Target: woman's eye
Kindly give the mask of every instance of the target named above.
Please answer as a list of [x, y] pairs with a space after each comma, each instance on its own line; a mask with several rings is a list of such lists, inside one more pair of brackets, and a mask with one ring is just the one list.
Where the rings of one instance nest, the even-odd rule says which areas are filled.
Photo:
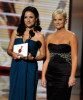
[[[34, 17], [30, 16], [29, 18], [32, 19]], [[24, 18], [28, 18], [29, 17], [25, 16]]]
[[56, 21], [56, 19], [53, 20]]
[[62, 19], [54, 19], [54, 21], [58, 21], [56, 20], [61, 21], [62, 21]]
[[27, 16], [23, 17], [26, 18], [27, 18]]
[[29, 18], [33, 18], [31, 15]]
[[62, 19], [59, 19], [60, 22]]

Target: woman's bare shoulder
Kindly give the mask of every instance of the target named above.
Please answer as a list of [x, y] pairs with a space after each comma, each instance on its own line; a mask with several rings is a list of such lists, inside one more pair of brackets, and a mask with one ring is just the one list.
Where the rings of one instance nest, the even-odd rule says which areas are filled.
[[71, 39], [77, 39], [77, 37], [75, 33], [68, 30], [67, 31], [70, 38]]
[[15, 37], [16, 39], [17, 33], [17, 29], [14, 29], [12, 33], [11, 37]]
[[41, 38], [44, 37], [44, 34], [40, 32], [37, 32], [37, 37]]
[[36, 35], [37, 39], [40, 40], [44, 40], [45, 38], [43, 33], [39, 32], [37, 32]]
[[67, 30], [67, 33], [72, 36], [76, 36], [76, 34], [74, 32]]
[[17, 35], [17, 29], [14, 29], [12, 34]]

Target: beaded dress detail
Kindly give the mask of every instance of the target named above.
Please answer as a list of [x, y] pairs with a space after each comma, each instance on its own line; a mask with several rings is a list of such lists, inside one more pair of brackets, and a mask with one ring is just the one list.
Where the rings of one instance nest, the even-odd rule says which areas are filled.
[[67, 44], [60, 44], [56, 45], [58, 44], [49, 43], [48, 46], [49, 51], [50, 55], [50, 57], [47, 69], [46, 75], [47, 85], [46, 84], [47, 88], [47, 100], [70, 100], [71, 88], [68, 87], [68, 82], [71, 71], [71, 63], [72, 65], [71, 56], [71, 46]]

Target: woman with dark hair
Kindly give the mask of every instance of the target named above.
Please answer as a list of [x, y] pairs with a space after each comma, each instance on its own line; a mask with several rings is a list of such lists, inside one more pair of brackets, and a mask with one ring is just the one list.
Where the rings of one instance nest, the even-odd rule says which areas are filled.
[[[42, 60], [45, 56], [45, 42], [44, 35], [40, 33], [41, 30], [39, 18], [39, 14], [36, 8], [34, 7], [29, 6], [25, 8], [22, 13], [21, 20], [21, 21], [17, 29], [15, 30], [14, 31], [11, 37], [8, 48], [7, 53], [11, 56], [13, 57], [12, 64], [11, 63], [10, 78], [10, 89], [9, 100], [36, 100], [37, 80], [38, 82], [38, 71], [37, 60]], [[21, 43], [28, 43], [28, 51], [29, 53], [27, 57], [26, 55], [26, 57], [20, 54], [13, 52], [13, 45], [19, 44], [23, 44]], [[40, 50], [40, 55], [38, 56], [36, 56], [38, 49]]]

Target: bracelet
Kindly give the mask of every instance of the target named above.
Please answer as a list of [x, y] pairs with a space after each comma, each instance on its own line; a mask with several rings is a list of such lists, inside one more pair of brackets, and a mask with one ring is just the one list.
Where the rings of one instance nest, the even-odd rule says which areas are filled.
[[74, 80], [76, 80], [76, 78], [69, 77], [69, 79]]

